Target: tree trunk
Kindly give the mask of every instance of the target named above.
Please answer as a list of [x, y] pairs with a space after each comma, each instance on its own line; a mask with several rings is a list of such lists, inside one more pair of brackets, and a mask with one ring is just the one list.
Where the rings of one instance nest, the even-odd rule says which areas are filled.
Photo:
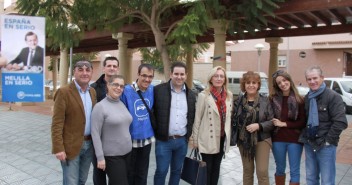
[[67, 48], [63, 48], [61, 45], [60, 50], [60, 64], [59, 73], [60, 87], [67, 85], [68, 77], [68, 63], [67, 59], [68, 55]]
[[165, 79], [163, 80], [167, 81], [170, 77], [170, 62], [168, 53], [166, 43], [164, 34], [160, 31], [152, 28], [152, 30], [155, 36], [156, 49], [160, 52], [162, 61], [163, 63], [163, 67], [164, 75]]
[[51, 95], [54, 95], [55, 91], [56, 93], [57, 87], [57, 76], [58, 72], [57, 63], [57, 56], [53, 56], [52, 58], [53, 64], [52, 62], [53, 67], [52, 72], [52, 76], [53, 90], [53, 94]]
[[192, 46], [192, 50], [191, 48], [187, 53], [186, 61], [187, 71], [187, 80], [186, 82], [188, 87], [191, 88], [193, 87], [193, 58], [194, 60], [193, 55], [194, 49]]

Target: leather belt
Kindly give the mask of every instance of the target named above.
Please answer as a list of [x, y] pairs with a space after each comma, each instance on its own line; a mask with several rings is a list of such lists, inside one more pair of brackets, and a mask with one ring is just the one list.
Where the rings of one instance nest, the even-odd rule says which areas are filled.
[[84, 140], [87, 141], [93, 140], [92, 139], [91, 135], [86, 135], [88, 136], [84, 136]]
[[172, 136], [167, 137], [170, 139], [176, 139], [184, 137], [185, 136], [176, 135], [174, 135]]

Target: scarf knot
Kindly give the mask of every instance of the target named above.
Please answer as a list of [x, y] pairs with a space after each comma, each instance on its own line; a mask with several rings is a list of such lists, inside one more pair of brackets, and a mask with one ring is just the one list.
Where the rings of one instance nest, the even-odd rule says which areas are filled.
[[258, 131], [251, 133], [247, 131], [246, 126], [247, 126], [253, 123], [256, 123], [259, 118], [257, 118], [257, 114], [259, 113], [260, 106], [259, 99], [259, 94], [256, 95], [254, 102], [250, 103], [248, 103], [247, 94], [245, 94], [242, 99], [242, 103], [240, 101], [239, 108], [241, 107], [242, 111], [240, 116], [238, 125], [239, 131], [239, 137], [238, 144], [243, 147], [243, 152], [245, 157], [249, 160], [253, 160], [256, 152], [256, 147], [258, 140]]
[[226, 119], [226, 97], [227, 95], [225, 90], [222, 86], [222, 88], [220, 92], [214, 87], [212, 87], [210, 92], [214, 99], [217, 106], [220, 117], [221, 127], [221, 136], [224, 136], [225, 133], [224, 128], [225, 123]]
[[323, 93], [326, 87], [326, 84], [323, 82], [319, 89], [315, 91], [310, 90], [308, 93], [309, 108], [308, 123], [307, 122], [308, 128], [308, 137], [311, 138], [315, 138], [319, 124], [318, 108], [316, 100], [316, 96], [317, 97]]

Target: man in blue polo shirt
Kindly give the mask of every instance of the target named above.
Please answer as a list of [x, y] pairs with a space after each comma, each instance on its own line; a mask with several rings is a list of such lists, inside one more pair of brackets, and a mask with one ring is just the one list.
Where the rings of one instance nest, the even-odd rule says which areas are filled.
[[132, 139], [132, 149], [131, 158], [129, 166], [129, 170], [128, 174], [129, 178], [129, 185], [147, 185], [147, 180], [149, 164], [149, 158], [151, 149], [151, 145], [155, 140], [148, 109], [151, 110], [153, 106], [154, 101], [153, 92], [153, 87], [154, 86], [150, 85], [153, 79], [154, 75], [154, 68], [149, 64], [141, 64], [138, 69], [138, 79], [132, 84], [126, 85], [121, 99], [124, 103], [130, 112], [133, 118], [132, 123], [130, 127], [130, 131]]

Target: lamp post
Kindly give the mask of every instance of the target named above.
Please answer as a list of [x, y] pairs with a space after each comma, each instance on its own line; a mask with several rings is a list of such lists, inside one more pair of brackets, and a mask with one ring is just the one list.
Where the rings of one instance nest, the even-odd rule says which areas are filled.
[[259, 43], [254, 46], [257, 50], [258, 54], [258, 72], [260, 72], [260, 68], [261, 58], [261, 54], [262, 50], [264, 47], [264, 45], [260, 43]]

